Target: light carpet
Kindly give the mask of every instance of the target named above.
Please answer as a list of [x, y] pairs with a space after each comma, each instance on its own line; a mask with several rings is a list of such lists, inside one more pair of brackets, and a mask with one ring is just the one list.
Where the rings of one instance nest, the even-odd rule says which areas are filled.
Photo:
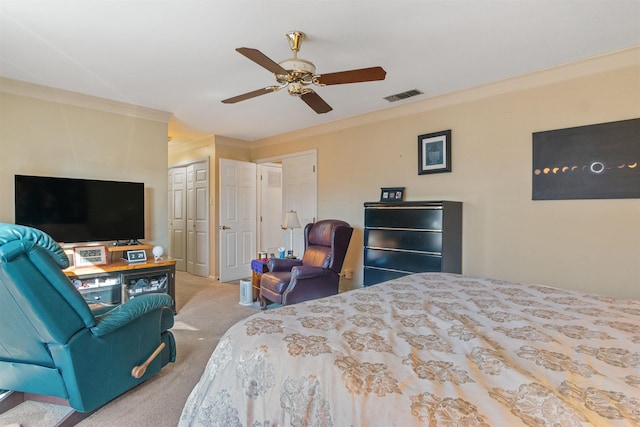
[[[149, 426], [160, 427], [177, 425], [183, 406], [189, 394], [201, 376], [210, 355], [221, 337], [230, 326], [252, 314], [260, 312], [258, 303], [248, 306], [240, 305], [239, 282], [223, 283], [207, 278], [198, 277], [182, 272], [176, 272], [176, 309], [175, 324], [172, 330], [176, 341], [177, 353], [176, 362], [165, 366], [160, 373], [102, 407], [88, 418], [76, 425], [80, 427], [140, 427]], [[23, 427], [51, 427], [69, 411], [67, 407], [37, 402], [25, 402], [0, 415], [0, 427], [16, 423]]]

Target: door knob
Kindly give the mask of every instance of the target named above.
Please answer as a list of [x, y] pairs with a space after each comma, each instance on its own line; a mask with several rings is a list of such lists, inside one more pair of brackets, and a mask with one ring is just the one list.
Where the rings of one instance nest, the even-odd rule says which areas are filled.
[[223, 230], [227, 230], [232, 228], [225, 225], [224, 224], [221, 228]]

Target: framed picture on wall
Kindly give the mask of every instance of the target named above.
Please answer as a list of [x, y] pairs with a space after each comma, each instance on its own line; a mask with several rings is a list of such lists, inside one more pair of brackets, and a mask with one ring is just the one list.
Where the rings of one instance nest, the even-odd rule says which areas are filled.
[[447, 172], [451, 172], [451, 130], [437, 132], [420, 135], [418, 137], [418, 175], [425, 174]]
[[533, 160], [532, 181], [532, 200], [608, 199], [640, 198], [640, 117], [621, 121], [601, 123], [568, 128], [536, 132], [532, 136]]

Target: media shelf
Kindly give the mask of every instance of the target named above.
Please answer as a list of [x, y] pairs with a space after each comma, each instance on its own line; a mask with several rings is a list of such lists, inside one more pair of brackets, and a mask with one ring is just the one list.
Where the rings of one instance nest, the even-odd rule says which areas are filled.
[[118, 255], [119, 257], [124, 258], [126, 257], [126, 252], [136, 250], [143, 250], [148, 251], [152, 249], [153, 245], [144, 244], [128, 245], [122, 244], [124, 245], [117, 245], [107, 246], [107, 251], [110, 256], [110, 261], [113, 262], [114, 260], [114, 254], [122, 253], [122, 255]]
[[153, 248], [153, 245], [143, 244], [138, 244], [136, 245], [116, 245], [108, 246], [107, 248], [108, 252], [125, 252], [131, 250], [148, 250]]
[[99, 273], [101, 274], [70, 276], [72, 282], [87, 302], [93, 304], [99, 304], [105, 306], [116, 306], [122, 303], [121, 280], [121, 275], [109, 273]]
[[[173, 302], [172, 307], [175, 313], [175, 260], [150, 261], [141, 263], [129, 263], [119, 259], [103, 266], [98, 266], [77, 268], [71, 267], [64, 272], [89, 304], [99, 304], [108, 308], [113, 307], [138, 296], [150, 293], [165, 293], [172, 297]], [[147, 249], [145, 244], [143, 248], [137, 248], [133, 246], [124, 247], [120, 246], [116, 247], [122, 251], [126, 250]]]
[[128, 298], [134, 298], [137, 296], [150, 293], [169, 293], [168, 291], [170, 279], [169, 274], [164, 268], [157, 268], [152, 271], [136, 272], [131, 272], [123, 273], [124, 292], [125, 292]]

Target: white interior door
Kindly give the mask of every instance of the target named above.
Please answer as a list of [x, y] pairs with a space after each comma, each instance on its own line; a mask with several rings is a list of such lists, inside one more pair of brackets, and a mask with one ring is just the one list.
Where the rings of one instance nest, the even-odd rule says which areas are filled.
[[205, 277], [209, 276], [209, 168], [208, 162], [199, 162], [187, 166], [187, 272], [196, 275]]
[[281, 227], [282, 211], [282, 165], [270, 163], [258, 165], [260, 212], [258, 223], [259, 233], [259, 240], [258, 245], [259, 251], [263, 251], [269, 253], [277, 253], [277, 248], [282, 246], [282, 231]]
[[186, 271], [186, 193], [187, 189], [186, 184], [186, 167], [169, 168], [168, 175], [168, 189], [169, 193], [168, 197], [169, 205], [169, 221], [168, 225], [169, 244], [168, 255], [176, 261], [176, 270], [181, 271]]
[[[284, 224], [284, 216], [287, 210], [293, 210], [297, 212], [301, 228], [293, 230], [293, 250], [295, 256], [301, 257], [304, 251], [304, 227], [309, 223], [315, 222], [317, 218], [317, 156], [315, 151], [285, 158], [282, 162], [283, 168], [283, 208], [281, 220]], [[286, 248], [290, 249], [291, 243], [291, 230], [283, 230], [281, 241]]]
[[257, 207], [256, 164], [226, 159], [220, 159], [220, 165], [219, 169], [220, 177], [219, 225], [220, 281], [230, 281], [250, 277], [251, 273], [250, 262], [256, 255], [256, 219]]

